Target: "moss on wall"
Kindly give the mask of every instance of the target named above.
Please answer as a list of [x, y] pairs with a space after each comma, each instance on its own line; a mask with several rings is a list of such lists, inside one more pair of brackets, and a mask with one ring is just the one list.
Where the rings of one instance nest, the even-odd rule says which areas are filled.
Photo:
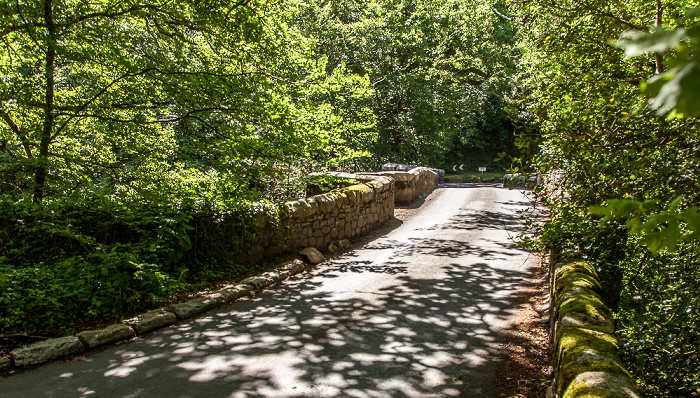
[[631, 377], [620, 361], [618, 340], [614, 334], [614, 325], [611, 312], [605, 305], [600, 296], [601, 286], [594, 268], [584, 261], [571, 259], [554, 264], [552, 292], [553, 302], [552, 329], [554, 333], [554, 382], [552, 392], [554, 397], [577, 398], [636, 398], [640, 396], [634, 385]]

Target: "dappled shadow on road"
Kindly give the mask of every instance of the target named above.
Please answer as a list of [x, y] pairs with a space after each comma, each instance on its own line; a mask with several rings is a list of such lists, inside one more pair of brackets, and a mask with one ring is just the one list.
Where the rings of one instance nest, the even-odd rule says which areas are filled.
[[[321, 274], [327, 274], [335, 272], [347, 272], [360, 273], [365, 272], [391, 274], [403, 274], [408, 273], [408, 262], [404, 261], [390, 261], [379, 263], [367, 260], [363, 261], [357, 260], [359, 261], [345, 261], [334, 263], [321, 272]], [[348, 254], [339, 258], [342, 259], [351, 258], [353, 254]]]
[[[503, 256], [518, 256], [522, 253], [510, 251], [516, 247], [514, 243], [510, 241], [504, 242], [489, 241], [489, 245], [482, 244], [478, 246], [458, 240], [448, 239], [414, 238], [410, 238], [406, 241], [402, 241], [386, 239], [375, 242], [365, 246], [364, 249], [369, 250], [384, 250], [393, 251], [390, 258], [403, 257], [411, 257], [419, 255], [430, 255], [442, 257], [459, 258], [468, 255], [476, 255], [485, 259], [503, 258]], [[347, 255], [352, 256], [353, 252]]]
[[[528, 269], [504, 266], [526, 256], [509, 241], [500, 241], [497, 234], [484, 234], [477, 243], [465, 243], [457, 237], [472, 228], [493, 228], [493, 222], [520, 224], [516, 216], [483, 212], [455, 216], [440, 230], [421, 238], [411, 235], [391, 234], [365, 245], [363, 249], [344, 254], [307, 274], [293, 278], [283, 284], [192, 321], [176, 325], [110, 351], [89, 355], [69, 373], [56, 367], [44, 396], [61, 397], [90, 396], [131, 397], [165, 396], [169, 398], [202, 396], [243, 398], [260, 397], [494, 397], [495, 374], [508, 321], [515, 313], [514, 307], [528, 283]], [[0, 397], [41, 396], [15, 386], [16, 395], [4, 395], [0, 390]], [[369, 284], [377, 288], [372, 291], [364, 291]]]
[[[464, 265], [453, 263], [443, 267], [441, 279], [423, 279], [400, 274], [396, 276], [397, 283], [380, 290], [369, 299], [345, 298], [337, 293], [314, 290], [334, 275], [315, 275], [312, 279], [297, 278], [286, 286], [281, 286], [237, 304], [226, 311], [220, 311], [194, 321], [169, 328], [143, 341], [126, 345], [110, 355], [106, 364], [95, 362], [81, 374], [91, 382], [77, 390], [67, 391], [61, 383], [74, 375], [62, 375], [56, 379], [55, 390], [45, 392], [50, 396], [79, 396], [84, 392], [91, 392], [96, 396], [140, 396], [283, 397], [287, 396], [350, 397], [489, 397], [490, 392], [482, 389], [484, 379], [491, 379], [500, 352], [501, 332], [485, 325], [510, 317], [512, 304], [523, 286], [526, 273], [491, 268], [484, 263]], [[345, 265], [345, 272], [374, 272], [368, 268], [353, 268], [353, 264]], [[177, 394], [166, 393], [173, 388]]]
[[500, 212], [495, 212], [483, 210], [479, 211], [470, 210], [452, 217], [445, 223], [428, 227], [424, 229], [428, 231], [435, 230], [462, 230], [466, 231], [481, 230], [504, 230], [513, 233], [518, 232], [522, 230], [522, 222], [520, 214], [515, 214]]

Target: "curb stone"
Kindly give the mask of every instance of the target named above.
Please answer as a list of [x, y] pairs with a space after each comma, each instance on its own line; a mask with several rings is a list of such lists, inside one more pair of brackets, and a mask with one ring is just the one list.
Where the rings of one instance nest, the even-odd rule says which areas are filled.
[[552, 398], [597, 397], [623, 398], [640, 398], [640, 394], [619, 356], [619, 343], [615, 335], [611, 312], [601, 299], [599, 293], [601, 289], [598, 276], [594, 269], [585, 260], [568, 259], [550, 263], [551, 296], [550, 309], [550, 333], [552, 340], [554, 376], [552, 385], [547, 395]]
[[12, 359], [9, 357], [1, 357], [0, 360], [0, 372], [3, 372], [7, 370], [11, 367], [12, 363]]
[[305, 267], [304, 263], [300, 260], [296, 259], [292, 261], [285, 264], [282, 267], [278, 268], [284, 272], [289, 272], [290, 276], [298, 274], [304, 271]]
[[239, 298], [244, 297], [250, 295], [251, 290], [248, 285], [243, 285], [239, 284], [234, 286], [224, 288], [210, 293], [205, 296], [218, 301], [222, 303], [228, 303], [233, 301]]
[[220, 303], [216, 299], [204, 296], [205, 297], [199, 297], [182, 303], [171, 305], [166, 309], [176, 315], [177, 319], [182, 320], [190, 318], [207, 311], [216, 307]]
[[276, 282], [272, 278], [260, 275], [262, 276], [257, 276], [246, 278], [239, 283], [250, 286], [253, 290], [261, 290], [274, 284]]
[[27, 347], [17, 349], [12, 351], [11, 355], [14, 359], [15, 365], [20, 367], [25, 366], [41, 364], [52, 360], [74, 354], [80, 353], [84, 351], [84, 347], [78, 338], [74, 336], [65, 337], [50, 339], [33, 344]]
[[173, 324], [178, 320], [175, 314], [171, 312], [162, 310], [154, 310], [130, 319], [124, 320], [123, 323], [134, 328], [137, 333], [140, 334], [156, 329]]
[[311, 264], [315, 265], [325, 260], [325, 257], [316, 249], [312, 247], [308, 247], [300, 251], [299, 254]]
[[[235, 285], [214, 291], [183, 303], [171, 305], [168, 309], [175, 311], [154, 310], [123, 321], [119, 324], [112, 325], [102, 329], [83, 331], [74, 336], [69, 336], [47, 340], [14, 350], [6, 357], [0, 357], [0, 373], [5, 373], [14, 366], [18, 367], [42, 364], [52, 360], [84, 352], [85, 350], [130, 339], [136, 335], [141, 334], [176, 323], [180, 319], [187, 319], [214, 308], [220, 304], [227, 304], [239, 298], [250, 295], [253, 290], [260, 290], [280, 282], [289, 277], [302, 273], [307, 267], [303, 260], [297, 259], [284, 263], [275, 270], [258, 276], [249, 278]], [[309, 248], [318, 253], [323, 262], [324, 256], [315, 249]], [[195, 306], [199, 302], [203, 306]], [[194, 308], [185, 310], [190, 306]]]
[[281, 271], [271, 271], [262, 274], [261, 277], [272, 279], [275, 284], [280, 282], [286, 278]]
[[603, 372], [586, 372], [580, 374], [574, 379], [573, 384], [579, 387], [576, 392], [572, 392], [571, 395], [565, 393], [564, 397], [573, 396], [579, 394], [583, 395], [598, 390], [602, 390], [611, 395], [617, 397], [622, 397], [641, 398], [635, 386], [627, 377]]
[[84, 346], [87, 348], [92, 348], [120, 341], [129, 339], [135, 336], [134, 330], [129, 326], [125, 324], [114, 324], [103, 329], [84, 331], [76, 335]]

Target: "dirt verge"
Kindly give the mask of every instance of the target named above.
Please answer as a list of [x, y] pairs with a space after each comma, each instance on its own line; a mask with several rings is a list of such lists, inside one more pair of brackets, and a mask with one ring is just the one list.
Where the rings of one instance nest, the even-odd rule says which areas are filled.
[[547, 291], [546, 280], [547, 269], [544, 256], [538, 256], [536, 265], [529, 270], [531, 274], [531, 283], [529, 288], [518, 302], [519, 311], [512, 327], [508, 332], [504, 346], [506, 350], [506, 356], [499, 366], [497, 392], [497, 397], [510, 398], [542, 398], [546, 396], [546, 391], [551, 383], [552, 370], [549, 349], [549, 331], [548, 324], [544, 323], [541, 315]]

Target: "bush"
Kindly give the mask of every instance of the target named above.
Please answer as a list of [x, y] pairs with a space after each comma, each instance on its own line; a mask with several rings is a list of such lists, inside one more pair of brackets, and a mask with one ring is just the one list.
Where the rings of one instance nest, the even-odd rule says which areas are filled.
[[135, 203], [117, 202], [105, 197], [95, 197], [85, 200], [61, 200], [39, 205], [24, 201], [15, 201], [8, 197], [0, 197], [0, 320], [0, 333], [34, 333], [38, 331], [60, 331], [70, 328], [78, 322], [114, 317], [141, 306], [151, 305], [180, 291], [225, 277], [245, 274], [251, 267], [238, 261], [251, 245], [257, 232], [255, 219], [264, 213], [269, 220], [276, 220], [275, 206], [248, 202], [232, 202], [215, 206], [176, 205], [158, 206], [152, 203]]
[[637, 276], [630, 272], [629, 281], [623, 292], [621, 310], [617, 315], [619, 332], [623, 346], [624, 357], [631, 371], [645, 388], [648, 397], [697, 397], [700, 393], [700, 336], [700, 298], [697, 293], [700, 287], [700, 275], [697, 271], [700, 260], [700, 249], [687, 245], [677, 252], [643, 258], [634, 265], [641, 271]]

